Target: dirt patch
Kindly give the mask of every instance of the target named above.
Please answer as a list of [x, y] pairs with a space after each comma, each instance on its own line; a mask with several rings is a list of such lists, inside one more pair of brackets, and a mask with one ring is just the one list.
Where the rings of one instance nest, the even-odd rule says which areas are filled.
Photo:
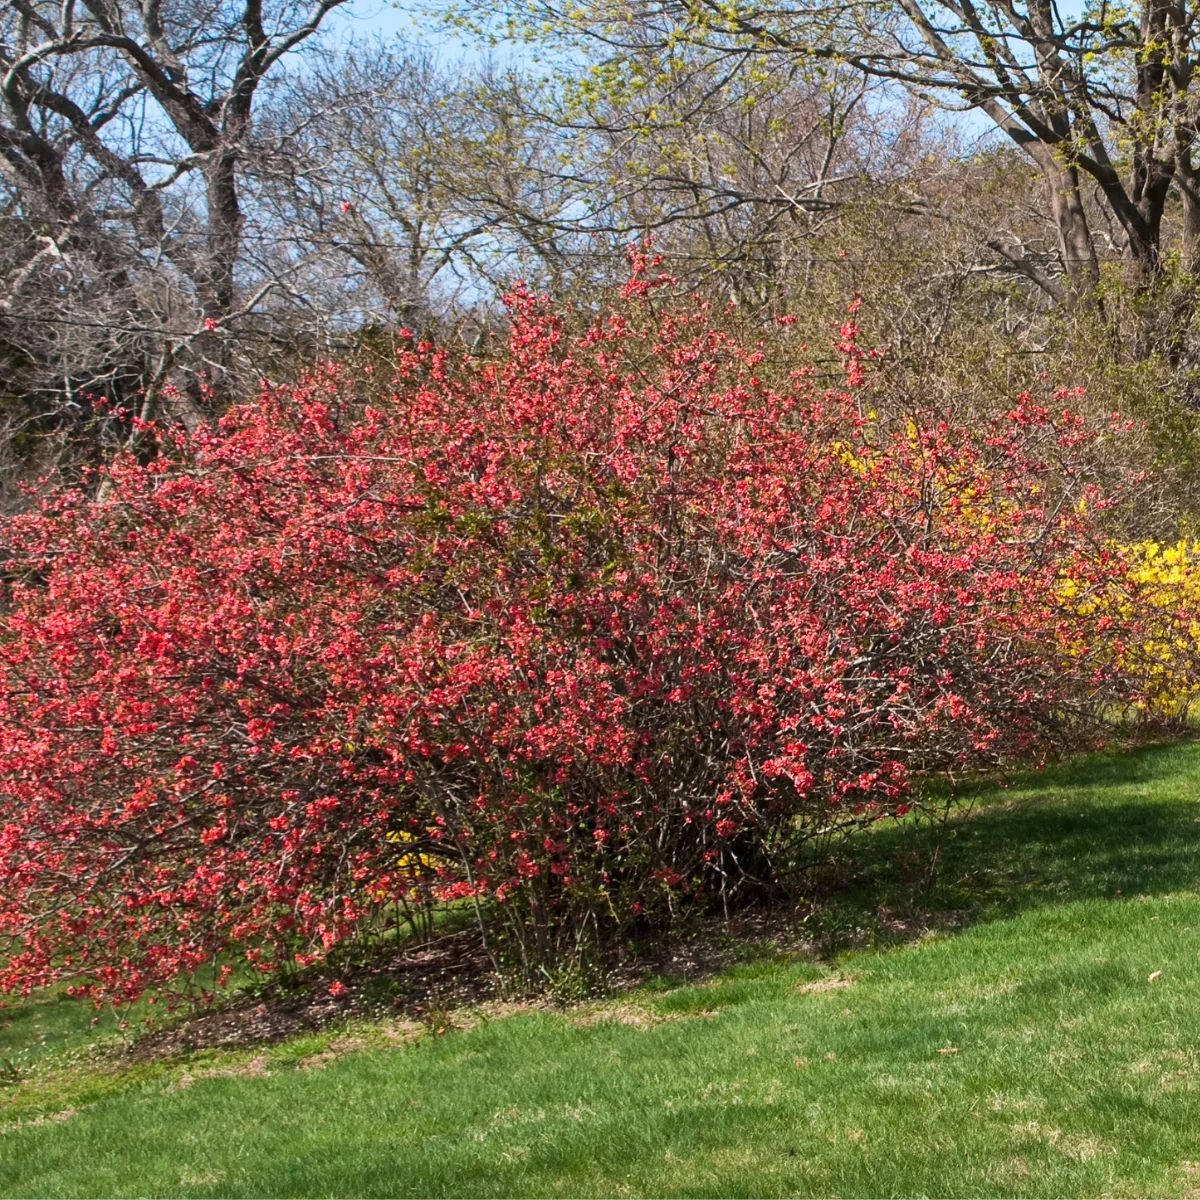
[[78, 1110], [72, 1106], [68, 1108], [54, 1113], [40, 1115], [32, 1119], [14, 1122], [9, 1128], [32, 1127], [64, 1122], [69, 1120], [76, 1115]]
[[1185, 1200], [1200, 1200], [1200, 1162], [1194, 1161], [1182, 1161], [1179, 1166], [1183, 1181], [1183, 1190], [1182, 1195]]
[[301, 1058], [296, 1064], [296, 1069], [303, 1070], [323, 1069], [340, 1056], [328, 1051], [324, 1051], [319, 1053]]
[[342, 1006], [324, 1000], [314, 1003], [311, 998], [295, 997], [267, 1002], [237, 1002], [216, 1011], [193, 1015], [170, 1027], [145, 1033], [132, 1043], [126, 1052], [128, 1059], [140, 1062], [180, 1055], [206, 1049], [223, 1049], [276, 1041], [305, 1032], [313, 1031], [342, 1013]]
[[1001, 1171], [1003, 1175], [1026, 1179], [1031, 1176], [1031, 1170], [1028, 1162], [1023, 1156], [1015, 1156], [1005, 1159], [1001, 1164]]
[[710, 1008], [681, 1012], [660, 1013], [651, 1008], [631, 1003], [616, 1003], [599, 1007], [577, 1010], [571, 1013], [571, 1021], [577, 1027], [585, 1028], [608, 1022], [617, 1023], [643, 1030], [649, 1029], [673, 1021], [711, 1018], [719, 1015], [719, 1009]]
[[519, 1001], [490, 1001], [476, 1006], [466, 1014], [462, 1014], [464, 1019], [474, 1019], [472, 1023], [479, 1020], [500, 1020], [530, 1012], [551, 1010], [553, 1006], [542, 997]]
[[185, 1173], [180, 1176], [180, 1187], [210, 1185], [220, 1183], [224, 1178], [224, 1172], [216, 1171], [206, 1171], [197, 1173]]
[[800, 984], [796, 988], [797, 993], [808, 994], [820, 993], [851, 987], [853, 982], [850, 978], [840, 977], [829, 977]]
[[[432, 1010], [440, 1011], [494, 1000], [500, 984], [478, 937], [472, 933], [446, 935], [421, 946], [378, 957], [367, 967], [338, 980], [337, 994], [331, 994], [329, 983], [313, 975], [308, 991], [276, 987], [265, 989], [256, 999], [235, 999], [209, 1011], [192, 1014], [169, 1026], [144, 1033], [133, 1042], [125, 1054], [134, 1061], [148, 1061], [210, 1049], [231, 1048], [270, 1043], [320, 1029], [352, 1017], [385, 1015], [398, 1009], [405, 1015], [422, 1019]], [[368, 998], [384, 982], [394, 999], [385, 1006]]]
[[1065, 1156], [1080, 1162], [1087, 1162], [1098, 1157], [1111, 1155], [1114, 1151], [1113, 1146], [1104, 1140], [1093, 1136], [1065, 1133], [1059, 1129], [1042, 1125], [1036, 1121], [1031, 1121], [1026, 1124], [1015, 1126], [1013, 1132], [1038, 1140], [1053, 1148]]
[[873, 912], [874, 935], [898, 942], [906, 942], [925, 939], [939, 934], [959, 931], [971, 923], [969, 913], [964, 910], [947, 910], [927, 911], [916, 908], [897, 910], [885, 905], [880, 905]]
[[646, 1030], [677, 1016], [676, 1014], [661, 1015], [641, 1006], [630, 1004], [617, 1004], [593, 1010], [581, 1012], [572, 1015], [572, 1023], [578, 1027], [590, 1027], [607, 1022], [617, 1023], [642, 1030]]
[[269, 1073], [266, 1056], [258, 1056], [246, 1062], [237, 1063], [214, 1067], [197, 1068], [186, 1071], [177, 1082], [177, 1087], [186, 1088], [198, 1079], [223, 1077], [232, 1078], [253, 1078], [269, 1077]]
[[302, 1070], [322, 1069], [342, 1056], [365, 1048], [367, 1044], [366, 1039], [354, 1037], [333, 1038], [324, 1050], [318, 1053], [301, 1058], [296, 1064], [296, 1068]]
[[400, 1019], [385, 1023], [377, 1028], [377, 1032], [388, 1041], [400, 1044], [406, 1044], [416, 1039], [422, 1031], [423, 1027], [415, 1021]]
[[[124, 1053], [129, 1061], [146, 1061], [174, 1057], [209, 1049], [230, 1049], [276, 1042], [360, 1017], [393, 1022], [389, 1039], [405, 1043], [423, 1032], [442, 1033], [534, 1009], [562, 1008], [533, 990], [514, 996], [512, 982], [500, 979], [476, 931], [468, 930], [442, 936], [422, 945], [378, 955], [367, 965], [345, 973], [334, 984], [314, 973], [289, 990], [277, 985], [261, 990], [255, 998], [235, 997], [217, 1007], [183, 1017], [171, 1025], [142, 1033]], [[658, 943], [650, 953], [607, 964], [599, 983], [600, 994], [621, 993], [656, 975], [680, 984], [702, 980], [723, 968], [766, 952], [781, 955], [812, 952], [813, 942], [802, 932], [795, 911], [767, 909], [741, 913], [728, 923]], [[636, 1005], [583, 1010], [580, 1020], [590, 1023], [608, 1019], [643, 1028], [666, 1019]], [[319, 1067], [332, 1060], [313, 1054], [311, 1067]]]

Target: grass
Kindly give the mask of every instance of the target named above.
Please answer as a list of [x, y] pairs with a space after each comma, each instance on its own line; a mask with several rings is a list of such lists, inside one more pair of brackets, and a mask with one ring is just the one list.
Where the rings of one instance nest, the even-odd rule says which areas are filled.
[[697, 986], [660, 980], [620, 999], [565, 1012], [524, 1011], [439, 1037], [389, 1041], [387, 1026], [365, 1026], [251, 1051], [118, 1070], [96, 1058], [62, 1002], [44, 1000], [0, 1029], [11, 1056], [39, 1046], [24, 1083], [0, 1090], [0, 1192], [25, 1196], [671, 1195], [1200, 1196], [1200, 745], [1094, 756], [1021, 781], [942, 830], [936, 875], [929, 875], [930, 833], [914, 826], [880, 827], [864, 846], [860, 876], [831, 902], [823, 922], [831, 953], [820, 961], [772, 954]]

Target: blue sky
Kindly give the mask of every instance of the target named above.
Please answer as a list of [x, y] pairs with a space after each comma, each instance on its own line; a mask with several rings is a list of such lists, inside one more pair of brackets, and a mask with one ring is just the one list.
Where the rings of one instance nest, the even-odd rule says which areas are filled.
[[351, 0], [347, 4], [330, 15], [328, 28], [337, 32], [355, 36], [378, 35], [386, 37], [402, 35], [410, 39], [418, 39], [452, 58], [478, 53], [478, 47], [471, 43], [451, 36], [447, 30], [437, 27], [427, 18], [421, 21], [419, 6], [411, 4], [395, 3], [390, 0]]
[[[489, 50], [476, 41], [458, 36], [427, 15], [427, 0], [350, 0], [328, 18], [327, 29], [339, 36], [354, 37], [376, 36], [405, 38], [410, 41], [419, 41], [433, 50], [445, 61], [480, 61], [489, 54]], [[946, 118], [970, 136], [987, 142], [996, 136], [995, 125], [980, 113], [958, 113]], [[527, 47], [509, 45], [490, 52], [491, 58], [529, 64], [536, 54]], [[1059, 0], [1058, 10], [1062, 18], [1070, 20], [1083, 13], [1084, 0]]]
[[412, 31], [413, 25], [410, 13], [387, 0], [352, 0], [337, 11], [332, 15], [331, 27], [342, 28], [359, 33], [379, 33], [385, 35]]

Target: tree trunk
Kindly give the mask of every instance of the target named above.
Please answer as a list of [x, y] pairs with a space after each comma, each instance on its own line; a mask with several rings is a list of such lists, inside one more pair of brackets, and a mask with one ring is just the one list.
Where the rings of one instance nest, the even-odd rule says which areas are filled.
[[[206, 176], [207, 230], [205, 263], [198, 283], [201, 314], [205, 320], [219, 321], [233, 312], [235, 300], [235, 276], [243, 222], [236, 180], [236, 152], [224, 146], [216, 154]], [[210, 368], [189, 382], [193, 407], [218, 413], [230, 401], [231, 349], [227, 336], [215, 331], [197, 338], [194, 346]], [[199, 380], [207, 374], [207, 388], [199, 388]]]
[[1038, 157], [1049, 194], [1052, 213], [1058, 231], [1060, 251], [1069, 282], [1068, 303], [1073, 307], [1099, 305], [1098, 289], [1100, 280], [1099, 266], [1080, 192], [1078, 170], [1073, 166], [1065, 166], [1048, 153]]
[[1190, 152], [1186, 151], [1177, 160], [1176, 176], [1182, 200], [1181, 264], [1186, 274], [1195, 275], [1200, 271], [1200, 177], [1190, 160]]

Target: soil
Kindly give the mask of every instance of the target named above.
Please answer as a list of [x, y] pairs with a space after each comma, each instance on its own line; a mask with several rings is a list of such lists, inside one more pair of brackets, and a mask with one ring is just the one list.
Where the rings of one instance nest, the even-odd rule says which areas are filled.
[[464, 1024], [454, 1010], [493, 1009], [505, 1002], [528, 1001], [559, 1005], [626, 991], [656, 974], [681, 983], [699, 979], [734, 963], [765, 954], [811, 953], [811, 943], [801, 935], [792, 911], [762, 910], [739, 914], [715, 930], [673, 939], [647, 954], [629, 956], [608, 966], [591, 994], [556, 994], [554, 987], [535, 989], [498, 976], [475, 930], [444, 935], [403, 951], [373, 956], [368, 965], [343, 973], [336, 981], [314, 974], [286, 988], [275, 983], [251, 995], [238, 995], [139, 1035], [124, 1052], [130, 1061], [147, 1061], [212, 1049], [236, 1048], [268, 1043], [335, 1025], [355, 1017], [391, 1016], [414, 1020], [436, 1031]]
[[[426, 1018], [432, 1013], [495, 999], [500, 983], [477, 935], [472, 932], [450, 934], [396, 954], [376, 956], [369, 965], [342, 975], [332, 987], [329, 977], [310, 976], [289, 987], [271, 985], [252, 995], [236, 996], [203, 1011], [194, 1012], [165, 1027], [153, 1029], [135, 1038], [125, 1053], [133, 1061], [145, 1061], [208, 1049], [240, 1047], [281, 1040], [301, 1033], [314, 1031], [356, 1016], [399, 1014]], [[371, 998], [383, 982], [394, 999], [385, 1005]]]

